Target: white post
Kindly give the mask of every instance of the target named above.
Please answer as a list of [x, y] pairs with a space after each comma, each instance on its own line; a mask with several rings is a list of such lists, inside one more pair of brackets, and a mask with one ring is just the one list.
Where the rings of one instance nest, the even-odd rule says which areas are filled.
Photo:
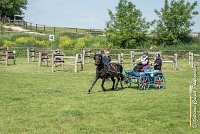
[[77, 69], [78, 61], [78, 54], [76, 54], [75, 61], [75, 66], [74, 70], [75, 68], [75, 73], [77, 73]]
[[54, 71], [54, 51], [52, 54], [52, 74]]
[[131, 59], [131, 64], [135, 63], [134, 62], [134, 51], [130, 51]]
[[177, 60], [178, 54], [174, 54], [174, 70], [177, 70]]
[[83, 49], [82, 52], [82, 64], [85, 64], [85, 49]]
[[41, 67], [42, 61], [42, 52], [40, 51], [39, 53], [38, 64], [39, 62], [38, 67]]
[[191, 65], [193, 68], [194, 60], [194, 53], [192, 51], [191, 56]]
[[8, 66], [8, 59], [9, 55], [8, 51], [6, 51], [6, 66]]
[[33, 50], [34, 50], [31, 55], [32, 55], [32, 62], [36, 61], [35, 60], [35, 57], [36, 53], [34, 48]]
[[121, 54], [118, 54], [118, 63], [122, 62], [121, 61]]

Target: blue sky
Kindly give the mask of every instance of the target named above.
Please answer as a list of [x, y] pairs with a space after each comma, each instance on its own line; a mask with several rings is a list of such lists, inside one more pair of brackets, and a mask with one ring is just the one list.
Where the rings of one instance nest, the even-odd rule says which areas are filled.
[[[85, 28], [90, 28], [103, 29], [105, 28], [105, 24], [109, 19], [108, 13], [108, 9], [114, 11], [115, 8], [119, 0], [28, 0], [29, 4], [27, 6], [27, 10], [24, 11], [25, 15], [25, 20], [29, 22], [45, 25], [50, 26], [72, 27]], [[155, 9], [160, 9], [164, 4], [164, 0], [128, 0], [136, 4], [136, 8], [141, 10], [143, 14], [143, 16], [147, 21], [151, 21], [155, 19], [157, 19], [157, 17], [154, 12]], [[199, 15], [194, 18], [195, 23], [196, 23], [194, 27], [193, 26], [193, 31], [195, 31], [200, 32], [200, 15]], [[200, 13], [200, 1], [199, 4], [197, 8], [196, 8]], [[186, 1], [192, 2], [196, 1], [194, 0], [188, 0]]]

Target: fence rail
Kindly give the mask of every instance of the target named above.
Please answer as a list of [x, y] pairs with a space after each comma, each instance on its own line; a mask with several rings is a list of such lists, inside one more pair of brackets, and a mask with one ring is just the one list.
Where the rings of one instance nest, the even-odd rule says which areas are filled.
[[8, 23], [11, 24], [18, 26], [22, 26], [25, 29], [38, 32], [43, 33], [54, 33], [54, 34], [59, 32], [60, 33], [68, 33], [85, 34], [100, 35], [104, 36], [105, 35], [105, 31], [101, 29], [94, 29], [80, 28], [64, 27], [56, 27], [48, 26], [40, 24], [38, 24], [30, 22], [14, 20], [8, 20]]

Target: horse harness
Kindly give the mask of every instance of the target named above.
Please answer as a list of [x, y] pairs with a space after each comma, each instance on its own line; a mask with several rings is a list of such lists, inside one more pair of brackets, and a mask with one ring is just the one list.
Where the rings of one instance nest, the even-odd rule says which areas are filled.
[[[96, 73], [100, 74], [104, 72], [108, 74], [112, 73], [116, 72], [110, 69], [112, 68], [118, 72], [119, 73], [120, 73], [118, 69], [117, 71], [116, 65], [115, 67], [113, 64], [105, 64], [103, 68], [100, 70], [99, 71], [96, 67]], [[107, 68], [107, 69], [106, 70], [106, 68]]]

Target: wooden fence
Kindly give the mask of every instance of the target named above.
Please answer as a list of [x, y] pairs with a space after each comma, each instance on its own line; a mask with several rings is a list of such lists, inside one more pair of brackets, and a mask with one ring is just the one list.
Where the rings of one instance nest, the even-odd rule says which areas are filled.
[[15, 65], [16, 61], [16, 54], [15, 56], [16, 51], [10, 51], [10, 48], [8, 47], [4, 47], [6, 48], [0, 48], [0, 62], [5, 61], [5, 65], [8, 66], [9, 60], [13, 60], [13, 64]]
[[195, 62], [198, 63], [200, 63], [200, 54], [194, 54], [193, 52], [189, 52], [189, 66], [190, 64], [193, 68]]
[[[84, 34], [101, 35], [105, 35], [105, 31], [101, 29], [89, 29], [79, 28], [63, 27], [55, 27], [43, 25], [29, 22], [23, 21], [9, 20], [8, 23], [13, 24], [18, 26], [22, 26], [25, 29], [38, 32], [43, 33], [54, 33], [54, 34], [59, 32], [60, 33], [69, 33]], [[2, 26], [1, 27], [2, 29]]]

